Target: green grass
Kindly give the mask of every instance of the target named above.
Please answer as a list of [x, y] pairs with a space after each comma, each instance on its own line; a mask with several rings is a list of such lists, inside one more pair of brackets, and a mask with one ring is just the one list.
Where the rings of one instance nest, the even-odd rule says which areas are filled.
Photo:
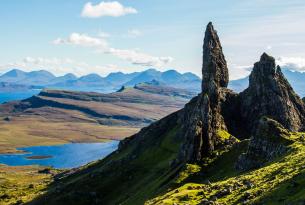
[[[51, 174], [43, 174], [37, 171], [44, 169], [43, 167], [34, 166], [12, 167], [0, 165], [0, 205], [9, 205], [14, 204], [18, 202], [23, 202], [23, 203], [31, 201], [34, 198], [44, 193], [48, 184], [52, 183], [52, 178]], [[50, 170], [53, 174], [58, 172], [55, 170]]]
[[[274, 161], [267, 164], [263, 167], [255, 170], [242, 173], [238, 172], [234, 167], [237, 157], [245, 150], [241, 147], [236, 146], [230, 151], [225, 153], [206, 168], [202, 167], [202, 177], [198, 176], [189, 176], [189, 182], [184, 184], [176, 189], [159, 196], [147, 202], [147, 204], [197, 204], [206, 199], [211, 200], [216, 197], [217, 204], [242, 204], [242, 202], [252, 203], [261, 202], [264, 204], [296, 204], [305, 200], [305, 192], [304, 188], [305, 182], [304, 178], [305, 174], [305, 144], [301, 138], [302, 134], [298, 133], [292, 133], [294, 143], [290, 146], [290, 150], [288, 154], [279, 158]], [[223, 194], [224, 190], [230, 190], [230, 192]], [[211, 183], [206, 183], [208, 179]]]

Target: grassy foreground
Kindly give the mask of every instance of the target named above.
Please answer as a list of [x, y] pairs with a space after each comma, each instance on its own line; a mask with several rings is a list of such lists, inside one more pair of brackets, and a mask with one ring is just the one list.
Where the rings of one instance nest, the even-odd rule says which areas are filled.
[[0, 205], [22, 204], [32, 200], [32, 199], [41, 194], [45, 191], [47, 186], [52, 180], [52, 176], [59, 171], [53, 170], [45, 172], [46, 168], [35, 166], [10, 167], [8, 166], [0, 165]]
[[295, 142], [290, 146], [290, 150], [286, 155], [275, 160], [258, 169], [246, 172], [236, 172], [235, 165], [237, 158], [241, 152], [245, 151], [245, 142], [240, 143], [237, 147], [224, 154], [208, 166], [194, 165], [188, 165], [182, 175], [184, 180], [181, 181], [181, 173], [177, 180], [176, 188], [168, 190], [167, 193], [162, 194], [146, 202], [147, 205], [156, 204], [223, 204], [304, 204], [305, 200], [305, 144], [302, 133], [292, 134], [291, 137]]

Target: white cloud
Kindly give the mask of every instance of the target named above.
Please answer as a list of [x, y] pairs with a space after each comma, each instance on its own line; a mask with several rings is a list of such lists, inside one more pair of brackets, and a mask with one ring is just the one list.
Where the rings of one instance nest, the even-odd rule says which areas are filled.
[[59, 38], [53, 41], [53, 43], [57, 45], [60, 44], [67, 44], [83, 46], [88, 47], [108, 48], [108, 44], [106, 40], [102, 38], [97, 38], [89, 36], [86, 34], [72, 33], [67, 39], [63, 39]]
[[110, 37], [110, 34], [102, 31], [101, 30], [98, 34], [99, 37], [102, 38], [106, 38]]
[[234, 80], [243, 78], [247, 76], [251, 73], [253, 66], [251, 65], [245, 65], [245, 66], [233, 64], [229, 64], [228, 66], [229, 68], [229, 72], [230, 80]]
[[142, 35], [142, 32], [140, 30], [136, 29], [130, 29], [132, 30], [128, 30], [128, 32], [127, 37], [134, 38], [138, 37]]
[[67, 39], [63, 39], [59, 38], [53, 41], [54, 44], [61, 44], [76, 45], [86, 47], [91, 47], [95, 48], [97, 52], [105, 54], [110, 54], [127, 61], [133, 64], [134, 65], [138, 65], [147, 67], [151, 67], [151, 66], [160, 68], [173, 61], [173, 57], [158, 57], [152, 56], [148, 54], [133, 50], [127, 49], [121, 49], [113, 48], [109, 46], [107, 40], [100, 38], [92, 37], [85, 34], [72, 33]]
[[281, 66], [282, 67], [286, 68], [290, 70], [302, 72], [305, 72], [305, 58], [299, 57], [281, 57], [276, 60], [277, 64]]
[[130, 50], [118, 49], [110, 48], [108, 52], [107, 53], [113, 54], [113, 55], [118, 57], [121, 59], [126, 60], [130, 62], [135, 65], [138, 65], [148, 67], [152, 67], [150, 66], [157, 67], [162, 67], [167, 64], [173, 61], [173, 58], [171, 57], [156, 57], [143, 53], [138, 52], [134, 50]]
[[96, 5], [94, 5], [90, 2], [86, 3], [82, 11], [82, 17], [96, 18], [106, 16], [118, 17], [123, 16], [129, 14], [136, 14], [137, 12], [138, 11], [134, 8], [130, 7], [124, 7], [123, 5], [116, 1], [110, 2], [105, 2], [103, 1]]

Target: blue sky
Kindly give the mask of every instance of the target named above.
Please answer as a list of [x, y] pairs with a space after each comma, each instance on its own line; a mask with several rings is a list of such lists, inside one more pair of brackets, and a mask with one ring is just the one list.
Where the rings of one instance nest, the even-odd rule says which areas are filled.
[[1, 43], [0, 73], [5, 72], [13, 67], [17, 67], [27, 71], [32, 70], [45, 69], [59, 75], [71, 72], [80, 75], [91, 73], [97, 73], [104, 76], [111, 72], [121, 71], [126, 72], [138, 71], [153, 67], [162, 70], [174, 68], [181, 72], [193, 72], [201, 76], [201, 65], [202, 45], [205, 26], [211, 20], [220, 37], [229, 67], [231, 79], [241, 78], [249, 73], [251, 65], [257, 60], [264, 50], [274, 56], [280, 65], [288, 65], [292, 70], [305, 71], [305, 2], [301, 0], [230, 0], [217, 0], [213, 1], [203, 0], [122, 0], [118, 1], [54, 0], [2, 0], [0, 9]]

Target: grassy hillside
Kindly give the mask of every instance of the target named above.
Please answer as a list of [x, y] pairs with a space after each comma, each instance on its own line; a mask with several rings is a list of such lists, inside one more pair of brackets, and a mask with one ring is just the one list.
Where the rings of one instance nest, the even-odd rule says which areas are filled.
[[47, 169], [43, 167], [33, 166], [12, 167], [0, 165], [0, 204], [3, 205], [22, 204], [26, 202], [30, 201], [34, 198], [42, 194], [45, 190], [48, 184], [50, 184], [53, 180], [53, 176], [60, 172], [55, 170], [47, 171]]
[[246, 141], [242, 142], [230, 151], [220, 156], [208, 166], [196, 165], [200, 171], [191, 173], [188, 176], [178, 187], [156, 197], [146, 202], [146, 204], [212, 204], [217, 202], [217, 204], [303, 204], [305, 200], [305, 192], [303, 188], [305, 184], [304, 175], [305, 177], [305, 142], [303, 137], [303, 133], [295, 133], [290, 136], [294, 143], [289, 146], [289, 152], [285, 155], [273, 161], [258, 169], [245, 172], [240, 172], [235, 169], [235, 165], [240, 154], [245, 151]]

